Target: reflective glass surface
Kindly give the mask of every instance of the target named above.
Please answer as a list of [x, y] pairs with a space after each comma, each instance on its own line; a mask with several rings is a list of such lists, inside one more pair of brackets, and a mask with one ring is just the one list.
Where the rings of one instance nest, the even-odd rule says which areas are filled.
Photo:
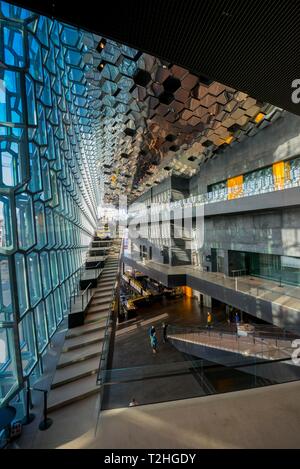
[[[8, 402], [11, 396], [24, 387], [24, 380], [28, 378], [31, 384], [42, 374], [40, 363], [51, 338], [68, 312], [70, 296], [78, 279], [77, 273], [83, 262], [85, 253], [97, 224], [96, 208], [100, 200], [96, 166], [97, 149], [96, 136], [99, 111], [88, 98], [90, 82], [93, 78], [94, 68], [84, 56], [90, 52], [87, 44], [95, 45], [91, 34], [38, 15], [13, 5], [0, 1], [0, 209], [0, 346], [5, 348], [4, 358], [0, 364], [0, 403]], [[128, 72], [133, 69], [128, 61]]]

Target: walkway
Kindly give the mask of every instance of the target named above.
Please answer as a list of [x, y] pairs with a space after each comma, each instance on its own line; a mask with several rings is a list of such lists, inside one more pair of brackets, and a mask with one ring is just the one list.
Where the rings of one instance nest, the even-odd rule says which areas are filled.
[[[118, 324], [115, 339], [112, 369], [109, 381], [118, 383], [105, 386], [107, 390], [102, 408], [106, 409], [126, 407], [133, 396], [141, 404], [165, 401], [198, 396], [206, 394], [209, 383], [201, 382], [197, 370], [193, 371], [193, 366], [187, 357], [169, 343], [162, 343], [162, 322], [173, 323], [178, 326], [185, 325], [193, 327], [206, 324], [207, 308], [200, 308], [198, 301], [187, 297], [173, 299], [163, 299], [137, 309], [137, 318]], [[150, 344], [148, 332], [151, 325], [156, 327], [159, 343], [157, 355], [153, 355]]]
[[277, 282], [257, 277], [245, 276], [236, 278], [228, 277], [221, 273], [200, 271], [198, 267], [189, 265], [187, 266], [171, 266], [152, 261], [145, 261], [142, 263], [138, 260], [131, 257], [128, 252], [124, 252], [124, 260], [125, 264], [131, 265], [144, 273], [168, 286], [181, 285], [187, 285], [196, 290], [200, 291], [224, 302], [230, 304], [233, 300], [235, 306], [255, 316], [257, 315], [266, 321], [281, 327], [300, 328], [300, 287], [288, 285], [281, 285]]
[[168, 334], [168, 339], [172, 341], [176, 347], [178, 342], [191, 343], [189, 344], [199, 345], [211, 348], [234, 353], [249, 357], [255, 357], [260, 359], [269, 360], [290, 359], [293, 351], [292, 343], [291, 339], [262, 338], [260, 337], [242, 336], [224, 331], [204, 330], [198, 331], [176, 332], [176, 329]]

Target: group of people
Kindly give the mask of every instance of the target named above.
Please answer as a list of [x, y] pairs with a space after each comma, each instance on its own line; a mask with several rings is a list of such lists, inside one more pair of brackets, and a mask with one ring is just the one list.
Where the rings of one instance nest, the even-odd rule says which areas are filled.
[[[151, 326], [149, 330], [149, 334], [150, 342], [153, 354], [155, 354], [157, 353], [158, 341], [156, 330], [157, 329], [153, 326]], [[167, 340], [167, 326], [169, 326], [165, 323], [163, 323], [162, 326], [162, 330], [163, 342], [165, 343]]]
[[[207, 312], [207, 328], [211, 328], [212, 326], [212, 316], [211, 312]], [[240, 318], [238, 312], [235, 312], [234, 319], [235, 324], [238, 326], [240, 322]], [[229, 319], [229, 324], [230, 322], [230, 317]]]

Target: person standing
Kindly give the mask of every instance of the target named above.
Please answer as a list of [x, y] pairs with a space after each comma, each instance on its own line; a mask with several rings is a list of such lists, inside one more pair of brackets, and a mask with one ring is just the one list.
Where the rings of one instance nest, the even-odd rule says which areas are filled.
[[168, 324], [164, 323], [162, 325], [163, 339], [163, 343], [166, 343], [167, 341], [167, 330]]
[[157, 352], [158, 339], [157, 338], [156, 332], [154, 332], [154, 333], [151, 337], [151, 342], [152, 350], [153, 354], [156, 354]]
[[240, 321], [238, 312], [236, 312], [235, 315], [235, 322], [238, 327]]
[[210, 328], [211, 328], [212, 324], [212, 317], [211, 312], [208, 312], [207, 315], [207, 327]]

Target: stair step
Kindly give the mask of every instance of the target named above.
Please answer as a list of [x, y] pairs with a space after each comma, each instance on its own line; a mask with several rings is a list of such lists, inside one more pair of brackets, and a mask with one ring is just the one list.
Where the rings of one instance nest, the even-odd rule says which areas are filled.
[[107, 292], [98, 292], [93, 296], [93, 300], [96, 300], [106, 298], [110, 298], [112, 295], [112, 289], [111, 289]]
[[98, 392], [100, 388], [96, 384], [96, 375], [89, 375], [91, 376], [84, 377], [75, 381], [56, 388], [52, 390], [49, 395], [48, 406], [48, 411], [51, 412], [72, 403], [85, 398], [89, 396]]
[[76, 363], [67, 367], [62, 368], [56, 370], [55, 376], [52, 384], [51, 389], [64, 385], [70, 382], [74, 382], [74, 381], [83, 377], [95, 374], [98, 370], [100, 357], [96, 355], [96, 357], [91, 358], [79, 363]]
[[102, 313], [108, 310], [109, 306], [109, 305], [104, 304], [100, 305], [102, 304], [98, 305], [90, 305], [87, 310], [87, 315], [91, 313]]
[[101, 320], [101, 318], [99, 321], [91, 324], [84, 324], [83, 326], [79, 326], [75, 328], [69, 330], [66, 336], [66, 339], [70, 339], [76, 337], [78, 337], [84, 335], [88, 335], [93, 332], [98, 330], [102, 330], [105, 326], [105, 319]]
[[74, 350], [67, 351], [62, 353], [60, 359], [59, 363], [57, 367], [58, 369], [72, 364], [78, 362], [100, 355], [101, 349], [101, 343], [97, 342], [99, 343], [89, 345], [85, 347]]
[[81, 348], [86, 347], [92, 344], [97, 342], [101, 342], [104, 336], [104, 329], [100, 330], [98, 330], [94, 332], [87, 335], [71, 338], [67, 339], [64, 344], [62, 351], [64, 353], [68, 351], [78, 349], [76, 348]]
[[102, 298], [96, 299], [98, 298], [93, 299], [91, 303], [91, 306], [102, 305], [108, 304], [106, 305], [109, 306], [111, 297], [111, 295], [109, 295], [107, 296]]
[[104, 284], [100, 283], [100, 284], [97, 288], [94, 293], [97, 294], [98, 292], [102, 292], [111, 291], [113, 287], [114, 283], [113, 281], [112, 283], [108, 284]]
[[85, 322], [87, 324], [93, 324], [101, 319], [105, 320], [105, 322], [109, 313], [109, 309], [107, 309], [107, 311], [103, 313], [92, 313], [88, 314], [86, 319]]

